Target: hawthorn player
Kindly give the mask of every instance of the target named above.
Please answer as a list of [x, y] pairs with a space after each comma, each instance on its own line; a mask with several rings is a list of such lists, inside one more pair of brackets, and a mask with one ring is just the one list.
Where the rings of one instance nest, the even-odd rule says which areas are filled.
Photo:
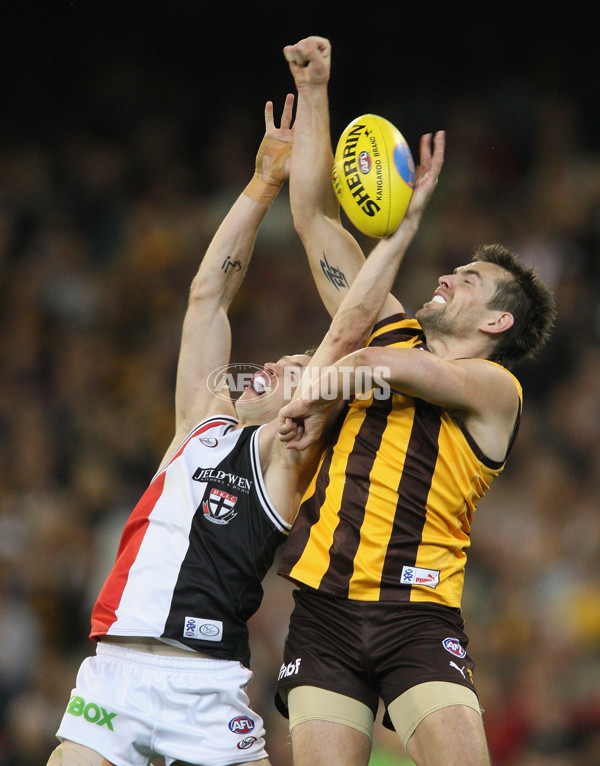
[[[473, 261], [440, 278], [431, 300], [410, 320], [395, 297], [387, 298], [368, 346], [339, 361], [282, 411], [281, 435], [291, 450], [311, 446], [336, 399], [323, 398], [322, 391], [336, 390], [342, 375], [353, 369], [386, 370], [391, 397], [349, 400], [332, 446], [327, 449], [283, 549], [279, 572], [298, 584], [278, 686], [278, 706], [289, 715], [295, 766], [366, 766], [369, 760], [374, 717], [381, 697], [386, 707], [385, 724], [394, 726], [416, 766], [485, 766], [489, 759], [460, 607], [466, 557], [475, 505], [502, 470], [516, 435], [521, 411], [521, 387], [508, 368], [546, 341], [554, 319], [554, 302], [547, 288], [504, 247], [490, 244], [477, 250]], [[332, 47], [325, 38], [311, 37], [284, 49], [298, 92], [290, 190], [293, 219], [307, 251], [313, 274], [326, 307], [334, 314], [365, 259], [355, 239], [341, 226], [338, 205], [329, 180], [332, 163], [327, 92]], [[392, 243], [414, 230], [422, 212], [416, 203], [429, 176], [420, 169], [407, 213], [396, 232], [372, 251], [367, 264], [384, 242]], [[443, 157], [443, 135], [437, 133], [430, 165], [439, 171]], [[421, 158], [428, 147], [427, 136], [421, 141]]]

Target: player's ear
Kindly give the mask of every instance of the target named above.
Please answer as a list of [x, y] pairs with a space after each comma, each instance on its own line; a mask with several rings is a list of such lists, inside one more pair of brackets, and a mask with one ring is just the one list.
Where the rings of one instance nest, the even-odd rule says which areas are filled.
[[493, 311], [484, 322], [480, 329], [484, 332], [495, 335], [506, 331], [514, 325], [514, 317], [512, 313], [507, 311]]

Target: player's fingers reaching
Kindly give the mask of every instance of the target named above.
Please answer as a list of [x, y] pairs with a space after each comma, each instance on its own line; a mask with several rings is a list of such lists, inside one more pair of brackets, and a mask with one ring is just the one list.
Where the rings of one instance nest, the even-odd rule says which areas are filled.
[[257, 173], [270, 183], [281, 184], [289, 178], [291, 143], [293, 139], [292, 117], [294, 101], [294, 94], [287, 94], [282, 113], [280, 127], [275, 126], [274, 115], [274, 106], [272, 101], [266, 101], [264, 113], [265, 121], [265, 135], [257, 153], [255, 168]]
[[275, 128], [273, 114], [273, 101], [267, 101], [265, 107], [265, 126], [267, 134], [271, 133]]
[[432, 165], [440, 171], [444, 161], [445, 153], [446, 134], [445, 131], [437, 131], [434, 137], [434, 150], [432, 160]]
[[420, 142], [420, 166], [419, 170], [422, 175], [425, 172], [430, 168], [431, 162], [431, 146], [432, 134], [429, 133], [422, 136]]
[[416, 192], [421, 185], [422, 185], [424, 176], [428, 172], [431, 162], [431, 150], [430, 145], [432, 134], [430, 133], [422, 136], [420, 140], [419, 155], [419, 163], [416, 168], [415, 179], [415, 185], [414, 189]]
[[266, 135], [290, 141], [292, 136], [292, 130], [291, 126], [293, 113], [294, 98], [294, 94], [287, 94], [283, 109], [279, 128], [276, 127], [274, 119], [274, 107], [272, 101], [267, 101], [265, 107], [265, 123]]
[[431, 185], [435, 186], [437, 182], [444, 161], [445, 145], [445, 131], [438, 131], [433, 138], [433, 155], [431, 150], [432, 138], [432, 134], [426, 134], [421, 138], [420, 149], [420, 165], [417, 170], [416, 179], [416, 186]]
[[287, 94], [282, 114], [280, 126], [282, 130], [289, 130], [292, 122], [294, 99], [294, 94]]
[[430, 133], [423, 136], [420, 143], [420, 164], [417, 168], [415, 186], [406, 214], [405, 218], [418, 223], [430, 199], [437, 184], [444, 160], [445, 146], [445, 131], [437, 131], [434, 136]]
[[431, 150], [429, 148], [429, 164], [431, 168], [439, 174], [444, 161], [445, 151], [445, 131], [437, 131], [433, 138], [433, 154], [431, 154]]

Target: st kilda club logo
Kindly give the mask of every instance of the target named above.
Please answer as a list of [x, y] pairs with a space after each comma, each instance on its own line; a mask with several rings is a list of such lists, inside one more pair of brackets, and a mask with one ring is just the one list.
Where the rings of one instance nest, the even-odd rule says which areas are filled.
[[210, 522], [223, 525], [229, 523], [237, 514], [235, 507], [238, 497], [216, 488], [211, 488], [207, 498], [202, 502], [202, 506], [204, 517]]

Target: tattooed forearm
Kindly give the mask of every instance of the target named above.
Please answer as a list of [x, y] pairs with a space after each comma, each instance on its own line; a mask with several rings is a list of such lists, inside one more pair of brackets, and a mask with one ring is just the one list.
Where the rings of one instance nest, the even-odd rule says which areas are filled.
[[339, 269], [329, 264], [323, 251], [323, 258], [320, 262], [323, 272], [326, 277], [337, 290], [348, 287], [348, 282], [344, 273]]

